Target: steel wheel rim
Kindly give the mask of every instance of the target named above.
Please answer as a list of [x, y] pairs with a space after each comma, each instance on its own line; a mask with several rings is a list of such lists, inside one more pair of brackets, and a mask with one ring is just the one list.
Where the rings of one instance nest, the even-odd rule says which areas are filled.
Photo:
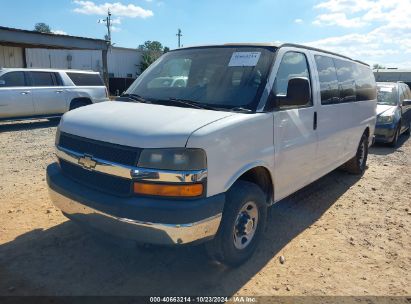
[[235, 248], [241, 250], [245, 248], [250, 244], [254, 237], [257, 229], [258, 224], [259, 216], [258, 208], [255, 202], [249, 201], [243, 205], [238, 214], [235, 223], [233, 231], [233, 240]]

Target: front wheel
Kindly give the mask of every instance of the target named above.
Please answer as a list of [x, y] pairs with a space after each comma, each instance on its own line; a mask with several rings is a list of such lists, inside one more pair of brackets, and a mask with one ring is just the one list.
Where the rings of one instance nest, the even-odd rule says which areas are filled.
[[356, 155], [346, 163], [343, 165], [343, 169], [344, 169], [350, 173], [359, 175], [364, 173], [368, 156], [368, 136], [365, 134], [363, 134], [360, 141], [359, 145], [357, 149]]
[[400, 137], [401, 127], [401, 122], [399, 122], [399, 124], [397, 128], [396, 129], [393, 140], [388, 144], [392, 147], [396, 147], [398, 143], [399, 135]]
[[408, 124], [408, 128], [406, 132], [404, 133], [409, 136], [410, 134], [411, 136], [411, 120]]
[[267, 206], [264, 193], [256, 184], [245, 181], [237, 181], [227, 193], [227, 198], [220, 227], [215, 238], [206, 245], [207, 252], [211, 258], [227, 265], [236, 266], [241, 264], [251, 257], [255, 250], [264, 231], [267, 214]]

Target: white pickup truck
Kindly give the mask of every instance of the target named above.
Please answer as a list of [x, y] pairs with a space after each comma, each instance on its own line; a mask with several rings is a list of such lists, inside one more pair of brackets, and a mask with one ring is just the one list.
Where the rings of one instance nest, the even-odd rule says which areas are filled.
[[[63, 116], [57, 132], [56, 145], [58, 162], [47, 167], [47, 178], [51, 200], [66, 216], [112, 235], [145, 243], [174, 245], [204, 242], [211, 256], [221, 262], [231, 265], [239, 265], [252, 255], [264, 231], [268, 207], [340, 166], [353, 174], [362, 174], [366, 168], [368, 149], [372, 142], [376, 120], [376, 85], [374, 77], [368, 65], [333, 53], [294, 44], [229, 44], [225, 45], [184, 48], [168, 52], [145, 71], [117, 101], [98, 104], [68, 112]], [[179, 82], [162, 80], [167, 79], [184, 79]]]
[[8, 68], [0, 70], [0, 120], [12, 120], [32, 118], [51, 118], [58, 117], [70, 110], [90, 104], [109, 100], [107, 90], [98, 72], [70, 70], [38, 69]]

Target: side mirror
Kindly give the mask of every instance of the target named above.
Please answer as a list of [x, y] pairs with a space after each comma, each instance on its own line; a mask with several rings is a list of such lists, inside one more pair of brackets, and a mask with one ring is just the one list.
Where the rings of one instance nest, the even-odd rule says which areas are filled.
[[4, 80], [0, 80], [0, 86], [4, 86], [6, 83], [6, 81]]
[[280, 107], [291, 107], [302, 106], [307, 105], [310, 101], [311, 97], [310, 88], [310, 84], [307, 78], [303, 77], [294, 77], [296, 78], [291, 78], [288, 82], [287, 95], [283, 97], [281, 96], [277, 96], [278, 99], [277, 104]]

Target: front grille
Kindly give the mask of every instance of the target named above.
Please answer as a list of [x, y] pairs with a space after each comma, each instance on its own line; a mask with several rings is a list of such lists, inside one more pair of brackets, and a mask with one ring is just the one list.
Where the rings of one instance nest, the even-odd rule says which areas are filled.
[[142, 149], [132, 147], [114, 144], [109, 143], [85, 138], [61, 132], [58, 146], [80, 153], [89, 154], [95, 158], [99, 158], [104, 160], [126, 165], [132, 166], [136, 166]]
[[131, 180], [118, 177], [94, 171], [89, 171], [79, 166], [75, 165], [63, 160], [60, 160], [60, 164], [63, 174], [76, 181], [82, 184], [84, 184], [92, 188], [115, 195], [124, 196], [130, 195], [131, 191]]

